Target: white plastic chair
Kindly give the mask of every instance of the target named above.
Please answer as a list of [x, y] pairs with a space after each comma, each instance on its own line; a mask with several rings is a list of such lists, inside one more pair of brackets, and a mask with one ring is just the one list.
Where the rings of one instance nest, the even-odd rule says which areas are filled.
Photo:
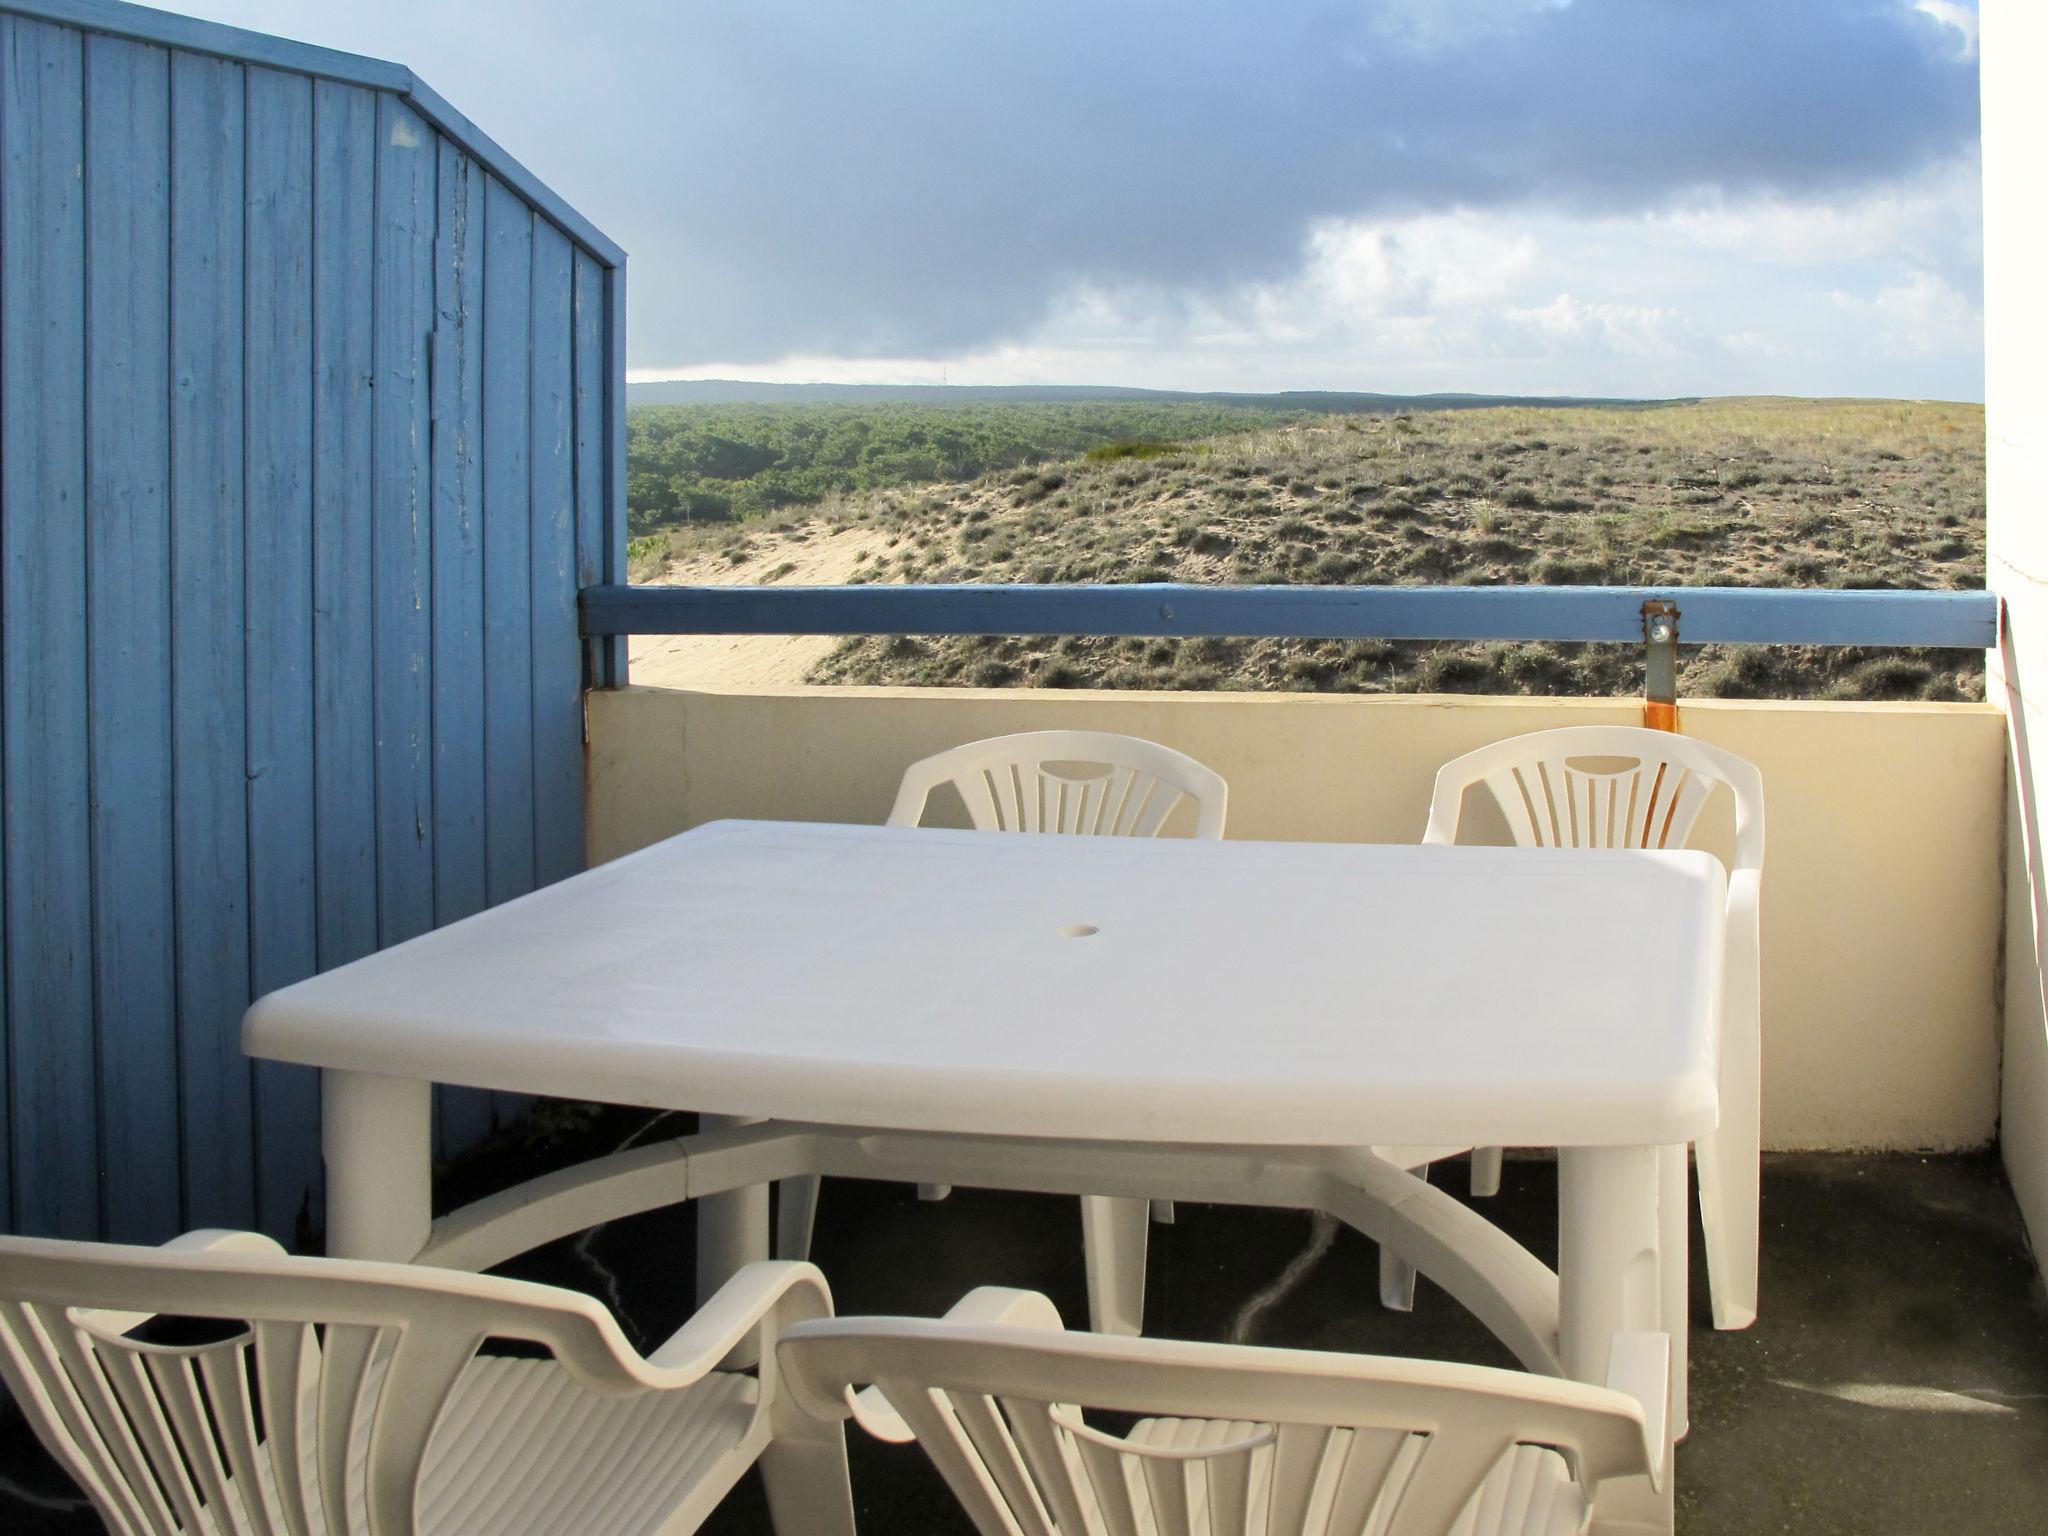
[[[1044, 730], [978, 740], [919, 761], [907, 768], [885, 825], [909, 828], [922, 823], [932, 791], [950, 783], [961, 797], [975, 831], [1033, 834], [1156, 837], [1184, 799], [1193, 803], [1195, 839], [1223, 838], [1228, 788], [1222, 777], [1184, 753], [1138, 738], [1094, 731]], [[1128, 1256], [1118, 1271], [1142, 1273], [1146, 1213], [1166, 1223], [1173, 1219], [1171, 1202], [1083, 1196], [1083, 1241], [1091, 1257], [1112, 1244]], [[777, 1254], [792, 1259], [806, 1255], [819, 1184], [814, 1176], [780, 1183]], [[1113, 1298], [1090, 1287], [1094, 1326], [1105, 1331], [1138, 1332], [1130, 1297]], [[927, 1184], [918, 1193], [929, 1201], [946, 1198], [947, 1187]], [[1142, 1289], [1134, 1306], [1142, 1311]]]
[[[1596, 1513], [1603, 1482], [1644, 1476], [1661, 1489], [1669, 1453], [1663, 1422], [1669, 1347], [1664, 1334], [1621, 1335], [1606, 1388], [1503, 1370], [1426, 1361], [1065, 1333], [1050, 1301], [1036, 1293], [985, 1288], [969, 1294], [945, 1319], [843, 1318], [793, 1326], [779, 1345], [790, 1392], [816, 1414], [855, 1418], [880, 1439], [921, 1443], [984, 1536], [1577, 1536]], [[1144, 1415], [1126, 1430], [1101, 1415]]]
[[[749, 1265], [663, 1346], [641, 1358], [600, 1303], [573, 1291], [428, 1267], [288, 1257], [268, 1238], [245, 1232], [194, 1232], [157, 1248], [0, 1237], [0, 1373], [52, 1455], [66, 1467], [116, 1536], [582, 1536], [652, 1536], [693, 1531], [748, 1467], [760, 1463], [777, 1528], [791, 1535], [854, 1532], [842, 1431], [793, 1408], [780, 1384], [773, 1344], [787, 1323], [831, 1315], [824, 1278], [809, 1264]], [[144, 1342], [133, 1335], [155, 1315], [211, 1321], [212, 1343]], [[758, 1377], [715, 1369], [733, 1349], [752, 1342], [761, 1350]], [[543, 1346], [546, 1358], [479, 1354], [486, 1339]]]
[[[1437, 774], [1424, 844], [1455, 843], [1466, 790], [1483, 783], [1499, 805], [1517, 847], [1683, 848], [1715, 786], [1726, 786], [1734, 801], [1735, 843], [1725, 914], [1726, 951], [1719, 1074], [1719, 1128], [1696, 1147], [1699, 1193], [1716, 1329], [1748, 1327], [1756, 1317], [1759, 1234], [1760, 1110], [1760, 886], [1765, 846], [1762, 776], [1754, 766], [1726, 751], [1668, 732], [1632, 727], [1567, 727], [1524, 735], [1476, 750], [1447, 763]], [[1490, 1194], [1499, 1187], [1500, 1148], [1474, 1150], [1472, 1178], [1474, 1194]], [[1382, 1255], [1382, 1297], [1412, 1296], [1413, 1270], [1391, 1255]], [[1381, 1155], [1408, 1162], [1415, 1149], [1382, 1148]]]

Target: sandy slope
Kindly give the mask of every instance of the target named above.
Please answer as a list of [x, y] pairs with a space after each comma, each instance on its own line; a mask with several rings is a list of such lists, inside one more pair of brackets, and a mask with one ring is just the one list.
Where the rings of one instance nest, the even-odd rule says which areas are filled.
[[[831, 651], [837, 639], [825, 636], [645, 636], [629, 641], [630, 678], [637, 685], [683, 688], [800, 683], [812, 665]], [[708, 553], [673, 562], [661, 580], [668, 585], [744, 585], [772, 581], [786, 585], [832, 585], [846, 582], [865, 559], [879, 554], [891, 537], [888, 532], [847, 524], [814, 522], [767, 542], [766, 552], [732, 564], [720, 554]]]

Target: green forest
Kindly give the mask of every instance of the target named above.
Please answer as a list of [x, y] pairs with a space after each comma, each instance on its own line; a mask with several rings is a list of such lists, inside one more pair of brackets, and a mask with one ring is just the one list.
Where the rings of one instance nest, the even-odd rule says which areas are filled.
[[1071, 459], [1110, 445], [1172, 443], [1265, 427], [1304, 416], [1306, 412], [1208, 403], [1113, 402], [961, 405], [877, 404], [734, 404], [641, 406], [628, 409], [628, 527], [634, 535], [693, 524], [746, 520], [846, 493], [910, 484], [960, 481], [1038, 461]]

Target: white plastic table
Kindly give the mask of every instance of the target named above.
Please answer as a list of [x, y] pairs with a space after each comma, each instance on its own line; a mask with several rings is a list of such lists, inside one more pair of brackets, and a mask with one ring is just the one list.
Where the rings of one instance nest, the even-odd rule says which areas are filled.
[[[1725, 875], [1704, 853], [1058, 838], [805, 824], [728, 822], [709, 825], [259, 1000], [244, 1023], [251, 1055], [323, 1067], [330, 1252], [402, 1260], [439, 1246], [429, 1227], [429, 1086], [436, 1082], [702, 1112], [745, 1124], [700, 1142], [693, 1195], [814, 1168], [926, 1180], [1181, 1198], [1338, 1205], [1366, 1186], [1393, 1215], [1339, 1212], [1371, 1233], [1448, 1251], [1471, 1238], [1466, 1211], [1423, 1183], [1316, 1150], [1396, 1144], [1560, 1147], [1559, 1270], [1547, 1303], [1532, 1270], [1501, 1253], [1475, 1259], [1541, 1356], [1546, 1325], [1564, 1373], [1599, 1382], [1615, 1332], [1668, 1330], [1681, 1366], [1686, 1322], [1686, 1146], [1713, 1128]], [[766, 1253], [765, 1196], [726, 1202], [727, 1263]], [[491, 1219], [538, 1221], [536, 1197], [494, 1205]]]

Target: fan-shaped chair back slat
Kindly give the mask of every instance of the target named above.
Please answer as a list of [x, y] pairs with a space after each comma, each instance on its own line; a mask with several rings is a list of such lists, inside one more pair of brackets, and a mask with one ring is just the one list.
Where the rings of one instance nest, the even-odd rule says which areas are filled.
[[268, 1433], [284, 1446], [297, 1447], [297, 1455], [273, 1457], [271, 1465], [281, 1528], [294, 1536], [315, 1536], [324, 1528], [320, 1465], [314, 1428], [317, 1423], [320, 1374], [316, 1360], [319, 1347], [313, 1327], [304, 1323], [258, 1321], [252, 1328], [258, 1390]]
[[410, 1530], [413, 1491], [432, 1427], [480, 1337], [405, 1341], [403, 1329], [347, 1324], [257, 1323], [226, 1339], [193, 1346], [152, 1343], [102, 1330], [61, 1304], [0, 1303], [0, 1337], [11, 1382], [41, 1408], [60, 1434], [62, 1455], [120, 1536], [330, 1536], [354, 1526], [329, 1514], [380, 1506], [368, 1529], [386, 1533]]
[[1450, 1445], [1431, 1432], [1193, 1418], [1147, 1421], [1126, 1438], [1088, 1424], [1077, 1406], [1017, 1397], [922, 1389], [912, 1381], [883, 1378], [878, 1384], [892, 1402], [930, 1404], [904, 1415], [982, 1531], [1007, 1536], [1390, 1536], [1443, 1536], [1513, 1442], [1498, 1435]]
[[1221, 837], [1227, 796], [1223, 779], [1193, 759], [1156, 743], [1100, 732], [1043, 730], [970, 743], [913, 764], [905, 774], [887, 824], [912, 827], [921, 823], [931, 791], [948, 782], [957, 790], [975, 830], [1029, 834], [1150, 837], [1158, 835], [1184, 799], [1195, 803], [1197, 838]]
[[965, 1441], [965, 1448], [982, 1465], [1020, 1531], [1031, 1536], [1053, 1530], [1021, 1451], [1005, 1419], [992, 1399], [976, 1394], [950, 1396], [945, 1400]]
[[1087, 1512], [1096, 1507], [1092, 1495], [1084, 1495], [1085, 1484], [1077, 1450], [1044, 1412], [1018, 1411], [1011, 1405], [1006, 1419], [1031, 1475], [1034, 1501], [1053, 1518], [1055, 1532], [1087, 1531], [1092, 1534], [1100, 1528], [1100, 1514], [1092, 1526]]
[[1604, 1478], [1647, 1471], [1642, 1406], [1622, 1393], [1474, 1367], [1072, 1333], [1050, 1327], [853, 1317], [798, 1326], [785, 1335], [780, 1358], [808, 1401], [843, 1402], [855, 1387], [874, 1387], [913, 1433], [985, 1536], [1452, 1536], [1480, 1496], [1515, 1498], [1528, 1446], [1568, 1509]]
[[0, 1354], [4, 1354], [9, 1382], [25, 1406], [71, 1446], [70, 1467], [89, 1497], [119, 1532], [161, 1532], [175, 1528], [159, 1488], [127, 1435], [107, 1432], [120, 1425], [122, 1417], [109, 1385], [95, 1364], [68, 1337], [69, 1329], [49, 1330], [41, 1310], [0, 1297]]
[[[253, 1234], [196, 1234], [227, 1241], [231, 1251], [176, 1251], [0, 1237], [0, 1373], [54, 1453], [72, 1472], [116, 1536], [396, 1536], [414, 1529], [416, 1496], [429, 1443], [462, 1374], [487, 1337], [522, 1339], [548, 1347], [574, 1373], [629, 1354], [608, 1313], [587, 1297], [509, 1281], [397, 1266], [292, 1259]], [[137, 1335], [159, 1305], [151, 1335], [175, 1318], [229, 1335], [191, 1344]]]
[[1619, 769], [1587, 767], [1594, 759], [1585, 754], [1534, 757], [1487, 773], [1482, 779], [1499, 806], [1519, 847], [1675, 849], [1686, 845], [1708, 796], [1718, 780], [1665, 759], [1644, 756]]
[[1760, 868], [1762, 836], [1761, 781], [1754, 767], [1733, 755], [1683, 736], [1635, 727], [1569, 727], [1511, 738], [1456, 758], [1439, 771], [1424, 842], [1455, 842], [1465, 790], [1483, 783], [1504, 817], [1513, 842], [1522, 847], [1676, 849], [1686, 846], [1715, 787], [1726, 784], [1736, 803], [1736, 867]]

